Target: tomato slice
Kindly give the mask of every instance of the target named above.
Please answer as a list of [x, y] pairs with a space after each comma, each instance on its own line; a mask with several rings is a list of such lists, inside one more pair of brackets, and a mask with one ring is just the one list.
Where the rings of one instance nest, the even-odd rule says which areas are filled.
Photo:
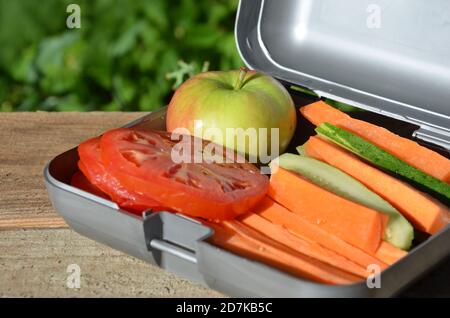
[[96, 186], [90, 182], [82, 172], [78, 171], [72, 176], [71, 181], [71, 185], [78, 188], [82, 190], [98, 196], [106, 199], [110, 199], [110, 197]]
[[[215, 158], [214, 162], [194, 162], [195, 156], [202, 153], [210, 143], [192, 136], [182, 135], [174, 135], [174, 140], [171, 139], [171, 134], [167, 132], [120, 128], [105, 133], [101, 138], [101, 153], [103, 162], [111, 173], [128, 189], [141, 193], [162, 203], [163, 205], [190, 216], [203, 218], [211, 220], [222, 220], [234, 218], [238, 215], [246, 212], [265, 196], [268, 189], [268, 178], [260, 173], [259, 169], [244, 160], [237, 162], [231, 160], [237, 158], [235, 153], [220, 147], [223, 151], [215, 153], [211, 158]], [[189, 159], [181, 162], [172, 159], [172, 151], [181, 139], [185, 141], [189, 141], [191, 145], [201, 144], [199, 152], [190, 151]]]
[[118, 204], [121, 207], [134, 212], [141, 212], [147, 209], [151, 209], [157, 211], [166, 210], [159, 202], [135, 191], [125, 188], [117, 178], [110, 174], [101, 161], [100, 150], [100, 138], [96, 137], [88, 140], [79, 145], [78, 150], [80, 160], [78, 164], [79, 168], [90, 182], [102, 191], [110, 196], [112, 200]]

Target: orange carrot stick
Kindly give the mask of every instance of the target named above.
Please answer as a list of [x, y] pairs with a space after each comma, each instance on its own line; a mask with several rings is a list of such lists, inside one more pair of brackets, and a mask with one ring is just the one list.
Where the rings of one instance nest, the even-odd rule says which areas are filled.
[[383, 241], [380, 245], [380, 246], [375, 255], [378, 259], [390, 265], [394, 264], [396, 262], [402, 258], [407, 255], [407, 252], [395, 247], [387, 242]]
[[404, 215], [417, 229], [431, 234], [435, 233], [450, 223], [450, 210], [444, 205], [430, 196], [395, 178], [367, 164], [349, 152], [335, 145], [316, 136], [310, 138], [304, 146], [307, 155], [326, 162], [330, 164], [350, 175], [365, 185], [370, 189], [388, 201]]
[[352, 118], [346, 114], [327, 104], [321, 101], [302, 107], [300, 110], [303, 116], [317, 126], [324, 122], [328, 122], [334, 125], [347, 130], [372, 143], [408, 163], [412, 166], [436, 178], [448, 183], [450, 182], [450, 160], [439, 154], [411, 140], [399, 136], [382, 127], [374, 125], [370, 123]]
[[337, 253], [359, 265], [366, 269], [370, 264], [377, 264], [383, 269], [388, 266], [373, 256], [357, 248], [338, 237], [327, 232], [316, 224], [313, 224], [305, 220], [297, 214], [293, 213], [266, 196], [253, 210], [257, 214], [273, 223], [281, 226], [285, 228], [290, 232], [303, 239], [312, 242], [316, 242], [322, 246]]
[[341, 197], [322, 188], [294, 173], [288, 171], [279, 167], [271, 176], [268, 195], [274, 200], [306, 220], [317, 225], [326, 231], [339, 237], [349, 243], [369, 253], [375, 253], [381, 243], [382, 235], [381, 236], [382, 224], [380, 214], [376, 211]]
[[367, 277], [370, 273], [366, 269], [359, 265], [330, 250], [327, 249], [315, 242], [303, 239], [290, 232], [285, 228], [279, 225], [273, 223], [255, 213], [250, 213], [243, 216], [239, 217], [239, 221], [245, 225], [269, 237], [273, 240], [290, 248], [298, 252], [350, 273], [363, 277]]
[[286, 247], [255, 231], [236, 221], [224, 221], [219, 224], [207, 223], [216, 231], [211, 239], [212, 243], [245, 257], [259, 261], [278, 268], [291, 274], [312, 280], [328, 284], [350, 284], [361, 280], [361, 278], [335, 268], [329, 265], [305, 256]]

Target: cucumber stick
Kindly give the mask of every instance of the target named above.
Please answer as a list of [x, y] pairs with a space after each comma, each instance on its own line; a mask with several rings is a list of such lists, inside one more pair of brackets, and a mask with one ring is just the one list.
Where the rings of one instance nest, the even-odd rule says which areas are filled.
[[285, 153], [273, 161], [271, 165], [275, 164], [287, 170], [297, 173], [321, 187], [340, 196], [383, 213], [389, 215], [389, 219], [384, 238], [388, 242], [401, 249], [406, 250], [410, 248], [414, 235], [414, 231], [412, 225], [392, 206], [386, 201], [370, 190], [361, 183], [349, 175], [334, 167], [318, 160], [304, 156]]
[[307, 157], [305, 156], [307, 156], [306, 153], [304, 145], [299, 145], [301, 146], [297, 146], [296, 149], [299, 154], [299, 155]]
[[382, 149], [354, 134], [348, 131], [335, 126], [329, 123], [323, 123], [316, 128], [316, 132], [320, 135], [357, 155], [378, 167], [401, 177], [421, 187], [443, 201], [450, 202], [450, 185], [437, 179], [414, 167]]

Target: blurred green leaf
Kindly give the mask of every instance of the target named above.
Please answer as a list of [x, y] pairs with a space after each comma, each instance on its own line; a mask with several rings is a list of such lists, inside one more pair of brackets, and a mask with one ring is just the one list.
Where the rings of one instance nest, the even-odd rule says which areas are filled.
[[189, 63], [189, 64], [183, 61], [178, 61], [178, 68], [174, 71], [166, 74], [166, 79], [171, 79], [175, 81], [173, 87], [175, 89], [181, 85], [184, 81], [186, 77], [191, 77], [195, 75], [195, 74], [199, 72], [197, 63], [193, 62]]
[[184, 44], [189, 47], [208, 48], [215, 45], [221, 39], [222, 35], [222, 31], [216, 27], [204, 24], [206, 25], [195, 25], [188, 31], [186, 35]]
[[157, 29], [162, 30], [166, 30], [169, 25], [169, 15], [170, 5], [168, 8], [168, 1], [143, 1], [142, 3], [143, 11], [148, 19]]
[[80, 79], [79, 77], [82, 71], [82, 65], [83, 49], [84, 43], [79, 40], [79, 33], [63, 33], [62, 35], [49, 38], [42, 42], [39, 51], [36, 62], [38, 70], [42, 73], [43, 77], [41, 81], [41, 87], [47, 92], [56, 94], [66, 92], [73, 88]]
[[113, 100], [108, 104], [101, 107], [101, 110], [104, 111], [119, 111], [121, 109], [120, 104]]
[[113, 57], [118, 57], [122, 56], [134, 48], [136, 44], [137, 37], [142, 27], [142, 23], [137, 23], [133, 25], [130, 28], [120, 36], [116, 42], [112, 43], [111, 52]]
[[119, 76], [115, 76], [113, 80], [113, 83], [114, 91], [118, 100], [123, 104], [129, 104], [133, 99], [136, 92], [136, 89], [132, 82], [128, 81], [127, 79]]
[[37, 72], [35, 68], [34, 61], [34, 57], [36, 53], [35, 47], [30, 47], [25, 49], [22, 54], [18, 61], [11, 66], [11, 74], [14, 80], [26, 83], [32, 83], [36, 81], [38, 77]]
[[[0, 42], [2, 46], [0, 53], [0, 111], [31, 111], [35, 110], [62, 111], [86, 111], [99, 109], [109, 111], [153, 110], [167, 104], [175, 88], [190, 76], [201, 72], [206, 62], [211, 70], [238, 68], [243, 64], [237, 52], [234, 40], [234, 24], [238, 0], [143, 0], [139, 1], [119, 0], [78, 0], [81, 10], [82, 29], [67, 29], [66, 24], [66, 6], [73, 2], [69, 0], [48, 0], [44, 1], [26, 0], [0, 0]], [[184, 61], [190, 67], [180, 67], [178, 61]]]

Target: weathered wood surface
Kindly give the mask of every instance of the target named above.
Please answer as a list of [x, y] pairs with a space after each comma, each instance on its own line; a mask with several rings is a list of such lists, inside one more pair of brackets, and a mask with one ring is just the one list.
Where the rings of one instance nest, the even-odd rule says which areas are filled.
[[[80, 141], [101, 133], [108, 129], [120, 126], [143, 115], [143, 113], [38, 113], [0, 113], [0, 297], [24, 296], [29, 297], [201, 297], [221, 296], [216, 292], [202, 287], [105, 246], [81, 236], [70, 230], [54, 210], [49, 201], [44, 184], [43, 171], [45, 164], [56, 155], [77, 145]], [[81, 270], [81, 282], [80, 289], [67, 288], [66, 281], [68, 276], [67, 267], [71, 264], [78, 264]]]

